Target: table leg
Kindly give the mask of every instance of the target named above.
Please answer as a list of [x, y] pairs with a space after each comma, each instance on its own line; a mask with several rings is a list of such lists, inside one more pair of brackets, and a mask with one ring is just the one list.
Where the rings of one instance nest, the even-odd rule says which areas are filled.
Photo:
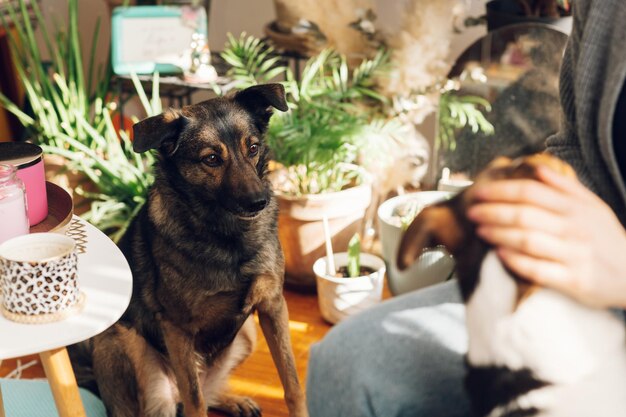
[[86, 417], [83, 405], [80, 396], [76, 380], [69, 358], [66, 348], [59, 348], [52, 350], [40, 353], [40, 357], [48, 380], [50, 384], [58, 412], [60, 417]]
[[[1, 387], [0, 388], [0, 417], [5, 417], [4, 407], [3, 403]], [[0, 366], [1, 368], [2, 361], [1, 359], [0, 362]]]

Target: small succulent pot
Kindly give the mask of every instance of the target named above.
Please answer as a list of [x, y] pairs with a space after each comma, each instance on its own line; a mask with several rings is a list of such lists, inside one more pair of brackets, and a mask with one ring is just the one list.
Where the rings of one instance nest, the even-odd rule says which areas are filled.
[[319, 308], [323, 318], [330, 323], [334, 324], [349, 316], [360, 312], [379, 303], [382, 299], [382, 294], [385, 271], [385, 263], [380, 257], [364, 253], [360, 255], [361, 270], [362, 276], [354, 277], [347, 277], [343, 272], [346, 267], [348, 259], [348, 252], [334, 253], [334, 260], [339, 272], [335, 275], [327, 275], [327, 257], [320, 258], [314, 263], [313, 268], [316, 278]]
[[35, 233], [11, 239], [0, 245], [0, 286], [2, 290], [2, 302], [1, 309], [4, 316], [11, 320], [24, 323], [43, 323], [61, 320], [80, 310], [84, 300], [79, 291], [77, 266], [78, 262], [75, 242], [72, 238], [54, 233]]

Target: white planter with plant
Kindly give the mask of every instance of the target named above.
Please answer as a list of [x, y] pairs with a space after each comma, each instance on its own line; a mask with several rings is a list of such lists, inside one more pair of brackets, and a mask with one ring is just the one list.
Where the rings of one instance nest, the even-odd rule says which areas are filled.
[[402, 235], [410, 223], [425, 206], [450, 198], [454, 193], [439, 191], [423, 191], [394, 197], [384, 202], [378, 209], [379, 229], [383, 257], [387, 267], [387, 275], [390, 292], [394, 295], [400, 295], [424, 287], [445, 281], [451, 277], [455, 264], [453, 258], [444, 248], [428, 248], [413, 265], [404, 271], [399, 271], [396, 265], [397, 253]]
[[382, 295], [385, 271], [385, 262], [377, 256], [360, 252], [360, 240], [356, 234], [351, 240], [347, 252], [337, 253], [331, 256], [333, 262], [329, 263], [329, 256], [318, 259], [313, 266], [316, 277], [319, 307], [322, 317], [327, 321], [334, 324], [349, 316], [360, 312], [379, 303], [382, 299]]

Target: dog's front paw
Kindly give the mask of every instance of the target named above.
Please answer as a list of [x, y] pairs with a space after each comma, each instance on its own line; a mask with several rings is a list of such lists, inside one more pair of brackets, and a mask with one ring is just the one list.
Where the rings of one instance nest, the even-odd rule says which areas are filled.
[[309, 415], [306, 406], [303, 405], [294, 410], [290, 410], [290, 417], [309, 417]]
[[251, 398], [229, 394], [222, 394], [219, 399], [217, 404], [211, 406], [210, 408], [230, 415], [236, 417], [261, 417], [261, 409]]

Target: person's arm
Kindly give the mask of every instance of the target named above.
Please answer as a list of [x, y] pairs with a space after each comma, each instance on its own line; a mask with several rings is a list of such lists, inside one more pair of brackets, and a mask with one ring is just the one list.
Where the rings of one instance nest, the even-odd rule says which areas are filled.
[[580, 44], [585, 21], [589, 6], [587, 1], [578, 0], [572, 10], [574, 20], [572, 30], [562, 59], [559, 86], [559, 91], [562, 113], [560, 131], [549, 137], [546, 142], [546, 151], [569, 163], [575, 170], [580, 181], [594, 191], [594, 185], [589, 174], [589, 169], [582, 155], [582, 151], [577, 132], [576, 109], [575, 75], [575, 67], [578, 60]]

